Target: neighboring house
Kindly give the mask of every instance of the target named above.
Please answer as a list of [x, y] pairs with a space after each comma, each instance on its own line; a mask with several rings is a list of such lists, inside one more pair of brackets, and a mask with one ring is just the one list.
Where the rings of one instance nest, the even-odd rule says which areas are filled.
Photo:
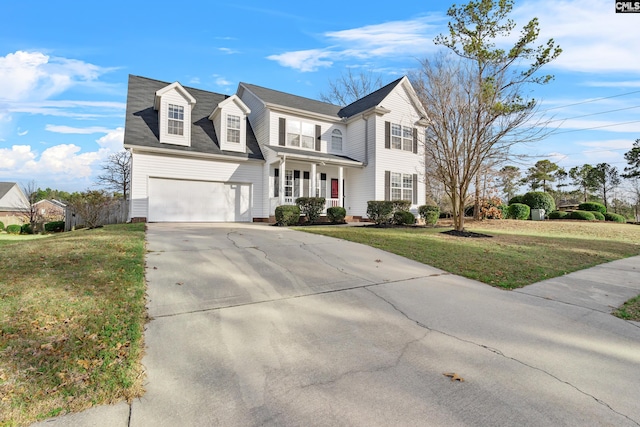
[[29, 205], [29, 201], [18, 184], [14, 182], [0, 182], [0, 221], [4, 223], [4, 225], [17, 224], [22, 224], [28, 219]]
[[317, 196], [326, 197], [326, 207], [344, 206], [349, 220], [366, 218], [367, 201], [404, 199], [412, 201], [412, 211], [425, 202], [424, 185], [419, 184], [423, 162], [424, 127], [427, 123], [426, 115], [407, 77], [403, 77], [345, 107], [338, 106], [241, 82], [234, 96], [224, 95], [131, 75], [129, 79], [124, 145], [132, 154], [132, 177], [130, 216], [132, 221], [271, 221], [277, 205], [294, 204], [296, 197]]
[[65, 219], [66, 204], [60, 201], [53, 199], [45, 199], [34, 203], [34, 206], [37, 217], [43, 222], [60, 221], [64, 221]]

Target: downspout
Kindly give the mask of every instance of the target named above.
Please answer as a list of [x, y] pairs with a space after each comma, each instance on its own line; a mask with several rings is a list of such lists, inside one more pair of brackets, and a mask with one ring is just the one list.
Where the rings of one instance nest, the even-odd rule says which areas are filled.
[[365, 154], [363, 163], [365, 167], [368, 165], [368, 144], [369, 140], [368, 133], [368, 118], [367, 116], [363, 114], [362, 117], [365, 122], [365, 138], [364, 142], [365, 142], [364, 146], [365, 150]]

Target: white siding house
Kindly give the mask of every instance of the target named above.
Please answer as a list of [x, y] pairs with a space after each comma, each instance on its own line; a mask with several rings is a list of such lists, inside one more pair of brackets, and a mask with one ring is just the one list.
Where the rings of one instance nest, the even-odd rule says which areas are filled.
[[320, 196], [326, 198], [326, 207], [343, 206], [351, 219], [366, 219], [367, 200], [410, 199], [413, 211], [425, 201], [424, 186], [420, 184], [426, 116], [408, 79], [404, 77], [345, 107], [338, 106], [241, 82], [235, 95], [228, 96], [136, 76], [130, 76], [125, 131], [125, 147], [132, 153], [132, 191], [130, 214], [133, 221], [272, 221], [276, 206], [294, 203], [298, 196]]

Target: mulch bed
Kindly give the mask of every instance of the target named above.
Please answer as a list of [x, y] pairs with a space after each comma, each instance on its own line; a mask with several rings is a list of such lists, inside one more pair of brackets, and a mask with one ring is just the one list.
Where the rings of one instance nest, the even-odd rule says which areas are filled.
[[457, 237], [474, 238], [492, 238], [493, 236], [485, 234], [467, 231], [448, 230], [441, 233]]

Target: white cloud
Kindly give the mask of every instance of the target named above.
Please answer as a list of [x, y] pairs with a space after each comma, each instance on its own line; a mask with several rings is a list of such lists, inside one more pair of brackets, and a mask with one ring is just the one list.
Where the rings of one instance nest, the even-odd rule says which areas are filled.
[[536, 16], [539, 20], [540, 30], [539, 42], [545, 41], [552, 37], [564, 51], [556, 60], [552, 62], [551, 66], [573, 71], [586, 72], [622, 72], [629, 71], [637, 73], [640, 68], [640, 57], [637, 53], [637, 47], [630, 36], [637, 33], [638, 22], [636, 14], [615, 14], [613, 2], [598, 0], [534, 0], [523, 2], [513, 11], [516, 19], [521, 25]]
[[45, 149], [41, 154], [28, 145], [14, 145], [9, 149], [0, 149], [0, 179], [21, 182], [35, 181], [39, 185], [49, 186], [74, 191], [81, 191], [90, 187], [95, 165], [106, 157], [101, 150], [82, 153], [80, 147], [74, 144], [61, 144]]
[[338, 54], [330, 51], [319, 49], [309, 49], [311, 50], [306, 50], [287, 52], [277, 55], [271, 55], [266, 58], [277, 62], [282, 66], [296, 69], [302, 72], [309, 72], [318, 70], [320, 68], [325, 68], [330, 67], [333, 63], [333, 61], [326, 59]]
[[33, 52], [17, 51], [0, 58], [0, 97], [5, 100], [13, 101], [36, 100], [44, 100], [61, 93], [78, 83], [96, 80], [103, 71], [100, 67], [77, 60], [49, 56], [40, 52]]
[[124, 132], [124, 128], [120, 127], [119, 128], [111, 130], [105, 135], [100, 138], [96, 141], [101, 148], [101, 151], [106, 150], [108, 155], [122, 150], [123, 148]]
[[10, 172], [13, 169], [20, 168], [26, 163], [35, 159], [36, 154], [31, 151], [31, 147], [28, 145], [13, 145], [10, 149], [4, 148], [0, 148], [0, 171], [6, 170]]
[[28, 130], [22, 131], [19, 130], [19, 127], [18, 130], [18, 136], [23, 136], [27, 135], [29, 131]]
[[220, 48], [218, 48], [218, 50], [226, 54], [236, 54], [240, 52], [238, 51], [230, 48], [222, 47]]
[[286, 52], [281, 54], [269, 55], [267, 59], [274, 60], [283, 66], [293, 68], [303, 72], [316, 71], [321, 68], [331, 67], [336, 61], [361, 60], [373, 58], [384, 58], [388, 59], [401, 58], [418, 58], [437, 49], [431, 40], [444, 28], [436, 25], [441, 22], [443, 18], [437, 14], [404, 21], [394, 21], [338, 31], [327, 32], [323, 34], [326, 40], [327, 47]]
[[105, 127], [98, 126], [86, 127], [81, 128], [62, 125], [52, 125], [48, 124], [45, 126], [45, 130], [50, 132], [66, 134], [86, 134], [103, 133], [107, 133], [111, 131], [111, 130]]

